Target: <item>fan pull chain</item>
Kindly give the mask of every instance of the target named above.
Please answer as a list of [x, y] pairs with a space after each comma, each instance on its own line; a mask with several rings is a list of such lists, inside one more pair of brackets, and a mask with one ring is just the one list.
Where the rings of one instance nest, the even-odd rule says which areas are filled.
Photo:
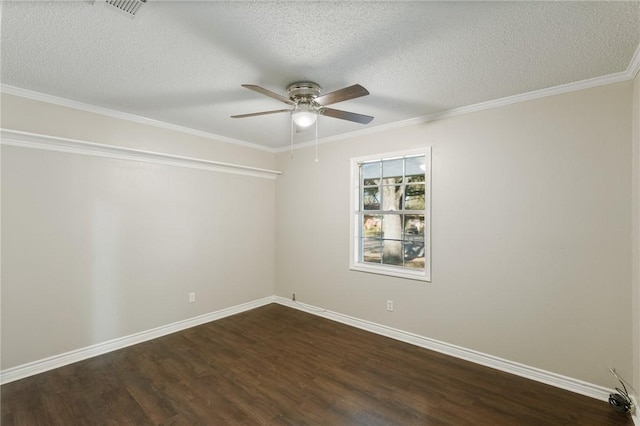
[[290, 152], [290, 158], [293, 159], [294, 157], [293, 152], [294, 134], [294, 130], [293, 113], [291, 113], [290, 116], [290, 137], [291, 141]]
[[316, 117], [315, 128], [315, 161], [317, 164], [318, 160], [318, 131], [319, 113], [317, 119]]

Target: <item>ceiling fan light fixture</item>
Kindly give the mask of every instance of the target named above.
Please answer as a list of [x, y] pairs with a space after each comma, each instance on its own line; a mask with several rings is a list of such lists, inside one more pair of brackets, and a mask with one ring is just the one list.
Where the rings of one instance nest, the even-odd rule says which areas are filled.
[[294, 122], [297, 126], [305, 128], [310, 126], [315, 123], [317, 118], [317, 114], [312, 108], [309, 104], [304, 103], [300, 103], [292, 113], [292, 118]]

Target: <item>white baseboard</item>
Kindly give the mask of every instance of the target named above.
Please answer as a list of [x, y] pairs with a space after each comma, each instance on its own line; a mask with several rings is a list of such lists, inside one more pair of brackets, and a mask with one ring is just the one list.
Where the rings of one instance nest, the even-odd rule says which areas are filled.
[[[519, 376], [607, 402], [609, 394], [614, 390], [593, 384], [472, 350], [393, 328], [316, 307], [277, 296], [270, 296], [258, 300], [242, 304], [167, 325], [83, 348], [0, 371], [0, 383], [4, 384], [90, 358], [170, 334], [219, 319], [266, 305], [274, 302], [283, 305], [394, 339]], [[640, 426], [637, 410], [633, 417], [635, 425]], [[637, 401], [633, 401], [637, 408]]]
[[290, 307], [384, 336], [475, 363], [519, 376], [603, 401], [608, 401], [608, 396], [613, 390], [597, 385], [504, 359], [404, 331], [319, 308], [285, 298], [276, 296], [274, 302]]
[[258, 300], [238, 305], [152, 329], [86, 347], [0, 371], [0, 384], [4, 384], [90, 358], [150, 340], [229, 316], [275, 302], [273, 295]]

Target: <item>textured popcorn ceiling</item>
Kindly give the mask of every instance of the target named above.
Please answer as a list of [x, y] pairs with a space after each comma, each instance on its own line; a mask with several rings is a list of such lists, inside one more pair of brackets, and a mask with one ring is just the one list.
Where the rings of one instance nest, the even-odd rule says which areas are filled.
[[[284, 95], [287, 84], [302, 80], [316, 81], [326, 93], [357, 83], [364, 85], [372, 95], [337, 104], [332, 107], [375, 116], [370, 128], [495, 99], [627, 71], [640, 41], [640, 2], [328, 2], [172, 1], [148, 0], [134, 20], [88, 1], [3, 1], [1, 37], [1, 80], [4, 84], [132, 114], [269, 147], [281, 147], [290, 143], [288, 113], [236, 120], [229, 115], [284, 108], [285, 104], [240, 87], [244, 83], [257, 84]], [[319, 129], [321, 138], [364, 129], [362, 125], [322, 116]], [[313, 131], [295, 134], [297, 143], [313, 139]]]

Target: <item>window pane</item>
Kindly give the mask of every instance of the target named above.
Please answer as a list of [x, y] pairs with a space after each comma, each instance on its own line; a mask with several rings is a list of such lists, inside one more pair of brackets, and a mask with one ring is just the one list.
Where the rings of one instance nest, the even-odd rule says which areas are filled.
[[405, 234], [404, 249], [404, 255], [405, 267], [413, 269], [423, 269], [424, 267], [425, 245], [424, 236], [425, 220], [424, 215], [405, 215], [404, 220], [404, 230]]
[[424, 256], [424, 237], [415, 235], [411, 236], [405, 240], [405, 258], [411, 259]]
[[363, 210], [380, 210], [380, 200], [379, 187], [364, 187], [363, 190]]
[[425, 164], [424, 155], [417, 157], [410, 157], [405, 160], [405, 169], [406, 167], [405, 176], [413, 176], [420, 175], [424, 176]]
[[404, 215], [404, 231], [405, 239], [424, 239], [424, 215]]
[[389, 184], [390, 183], [401, 183], [404, 172], [404, 159], [395, 159], [393, 160], [386, 160], [382, 162], [383, 179], [383, 183]]
[[398, 240], [382, 240], [382, 246], [383, 252], [382, 259], [382, 263], [387, 265], [402, 266], [404, 261], [403, 257], [402, 248], [402, 241]]
[[362, 164], [361, 169], [361, 180], [365, 186], [370, 185], [375, 185], [379, 184], [381, 173], [381, 162], [374, 162]]
[[366, 179], [363, 181], [363, 185], [366, 186], [375, 186], [379, 185], [380, 181], [379, 177], [374, 179]]
[[394, 211], [400, 210], [402, 208], [401, 204], [402, 198], [402, 190], [403, 190], [401, 185], [382, 185], [382, 200], [381, 210]]
[[407, 184], [405, 190], [405, 197], [404, 210], [425, 210], [425, 184]]
[[393, 239], [402, 240], [402, 218], [400, 214], [386, 214], [382, 216], [382, 230], [383, 238], [388, 239]]
[[404, 246], [404, 265], [406, 268], [417, 269], [424, 269], [425, 263], [425, 258], [424, 239], [419, 241], [405, 241]]
[[382, 234], [382, 215], [369, 215], [365, 214], [363, 217], [363, 227], [361, 235], [365, 237], [373, 237], [380, 238]]
[[381, 255], [382, 251], [381, 246], [381, 240], [372, 238], [365, 238], [361, 239], [362, 245], [361, 244], [362, 252], [362, 261], [370, 263], [381, 263]]
[[403, 262], [402, 239], [402, 216], [399, 214], [386, 214], [382, 216], [382, 232], [384, 239], [382, 242], [382, 263], [390, 265], [402, 266]]

